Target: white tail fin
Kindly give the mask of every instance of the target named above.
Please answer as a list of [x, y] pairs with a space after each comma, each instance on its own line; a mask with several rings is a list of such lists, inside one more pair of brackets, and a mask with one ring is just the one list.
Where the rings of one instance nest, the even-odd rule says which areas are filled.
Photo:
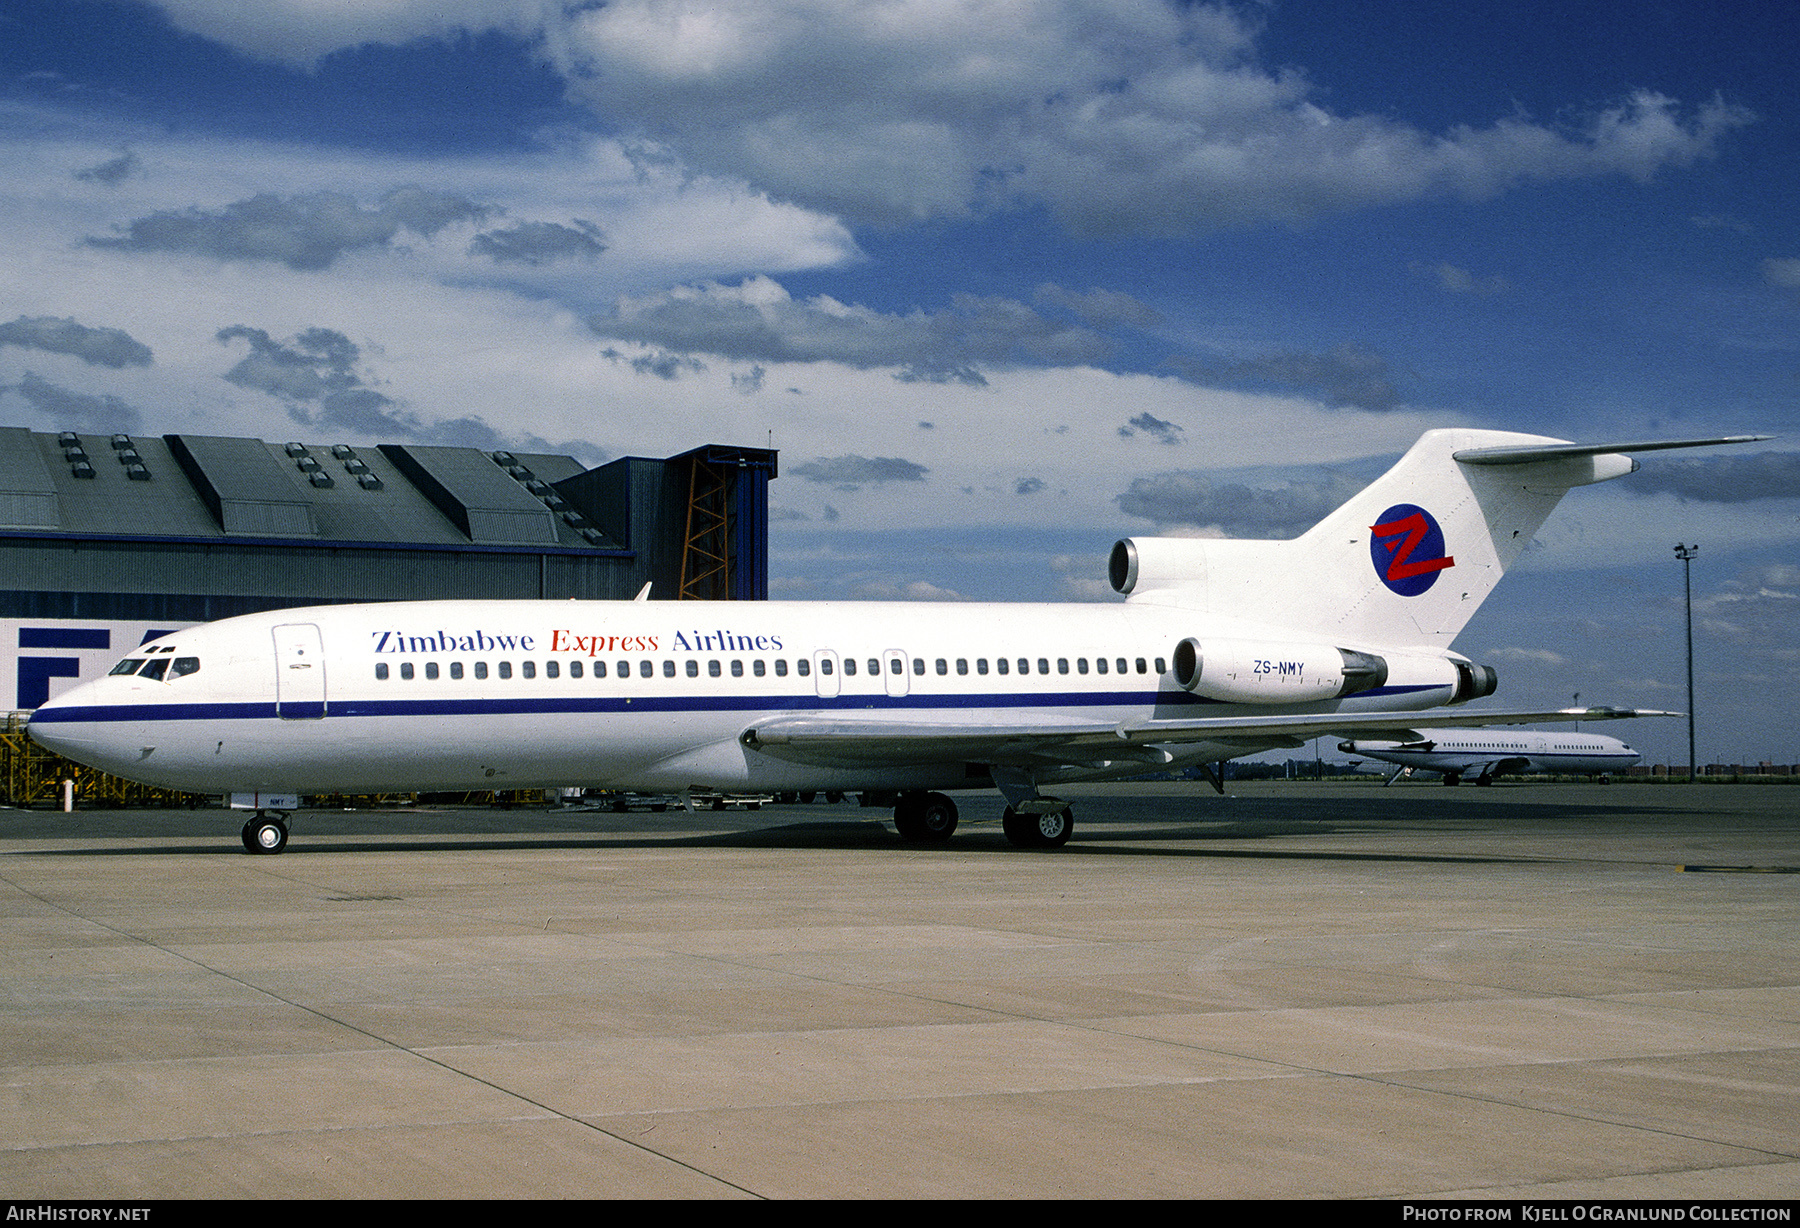
[[1579, 445], [1539, 436], [1479, 430], [1435, 430], [1426, 433], [1390, 470], [1298, 539], [1280, 542], [1138, 537], [1115, 545], [1110, 567], [1113, 586], [1138, 602], [1179, 605], [1223, 617], [1329, 635], [1339, 644], [1448, 647], [1569, 488], [1630, 474], [1638, 464], [1621, 452], [1749, 441], [1760, 436], [1616, 445]]

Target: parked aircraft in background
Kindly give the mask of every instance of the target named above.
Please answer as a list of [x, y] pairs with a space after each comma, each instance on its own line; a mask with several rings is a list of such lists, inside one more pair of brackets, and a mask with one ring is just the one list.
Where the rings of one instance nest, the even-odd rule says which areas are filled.
[[1604, 776], [1631, 767], [1640, 761], [1641, 755], [1616, 738], [1592, 734], [1481, 728], [1432, 729], [1426, 736], [1415, 740], [1353, 739], [1339, 742], [1339, 751], [1400, 765], [1386, 783], [1391, 784], [1405, 769], [1422, 769], [1442, 773], [1442, 783], [1453, 787], [1472, 774], [1477, 785], [1490, 785], [1495, 775], [1535, 772], [1596, 774]]
[[1044, 791], [1066, 781], [1118, 778], [1302, 745], [1318, 734], [1419, 741], [1429, 728], [1637, 716], [1612, 709], [1472, 713], [1459, 706], [1494, 693], [1497, 675], [1449, 646], [1567, 489], [1624, 475], [1637, 467], [1625, 452], [1737, 442], [1750, 437], [1593, 446], [1506, 432], [1429, 431], [1392, 469], [1300, 538], [1280, 542], [1142, 537], [1115, 544], [1108, 572], [1124, 603], [1079, 605], [462, 601], [308, 608], [234, 618], [177, 632], [133, 652], [109, 674], [37, 708], [28, 728], [42, 745], [111, 773], [169, 789], [250, 795], [262, 809], [242, 830], [247, 848], [274, 853], [285, 847], [293, 795], [586, 786], [653, 791], [857, 791], [892, 804], [899, 834], [915, 842], [947, 839], [958, 822], [950, 791], [997, 787], [1007, 800], [1004, 833], [1019, 847], [1062, 845], [1074, 826], [1068, 804]]

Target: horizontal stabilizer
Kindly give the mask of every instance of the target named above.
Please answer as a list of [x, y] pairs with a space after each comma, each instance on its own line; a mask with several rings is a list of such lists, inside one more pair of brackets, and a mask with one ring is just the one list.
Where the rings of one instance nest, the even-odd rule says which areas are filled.
[[1771, 439], [1769, 435], [1743, 435], [1698, 439], [1600, 444], [1596, 445], [1565, 443], [1542, 445], [1472, 448], [1455, 451], [1452, 455], [1457, 462], [1481, 465], [1512, 465], [1578, 457], [1747, 443]]

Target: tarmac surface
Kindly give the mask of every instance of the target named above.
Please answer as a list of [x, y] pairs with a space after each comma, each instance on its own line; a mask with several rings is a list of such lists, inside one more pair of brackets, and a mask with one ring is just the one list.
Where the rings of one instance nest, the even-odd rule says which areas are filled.
[[1466, 787], [1242, 783], [1221, 799], [1203, 785], [1072, 788], [1077, 834], [1062, 851], [1021, 853], [1004, 844], [997, 796], [962, 797], [963, 826], [944, 846], [903, 846], [880, 811], [822, 804], [696, 815], [470, 810], [298, 814], [286, 854], [247, 855], [226, 812], [0, 812], [0, 1184], [9, 1199], [208, 1197], [917, 1197], [1793, 1198], [1800, 1176], [1800, 787], [1622, 785]]

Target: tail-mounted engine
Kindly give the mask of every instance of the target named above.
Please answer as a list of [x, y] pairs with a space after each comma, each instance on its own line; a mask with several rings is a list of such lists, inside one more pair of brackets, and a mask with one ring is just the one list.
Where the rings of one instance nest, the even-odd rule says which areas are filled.
[[1176, 679], [1185, 689], [1213, 700], [1235, 703], [1293, 703], [1335, 699], [1382, 686], [1388, 681], [1388, 662], [1380, 656], [1321, 643], [1209, 639], [1204, 643], [1193, 637], [1182, 640], [1174, 649], [1173, 664]]
[[1303, 703], [1338, 699], [1387, 687], [1394, 694], [1404, 693], [1426, 702], [1456, 704], [1494, 694], [1498, 678], [1493, 668], [1441, 655], [1401, 652], [1382, 655], [1315, 642], [1188, 637], [1175, 646], [1172, 669], [1178, 684], [1195, 694], [1221, 702], [1249, 704]]
[[1497, 673], [1492, 667], [1454, 661], [1457, 674], [1456, 692], [1450, 703], [1460, 703], [1494, 694], [1497, 688]]

